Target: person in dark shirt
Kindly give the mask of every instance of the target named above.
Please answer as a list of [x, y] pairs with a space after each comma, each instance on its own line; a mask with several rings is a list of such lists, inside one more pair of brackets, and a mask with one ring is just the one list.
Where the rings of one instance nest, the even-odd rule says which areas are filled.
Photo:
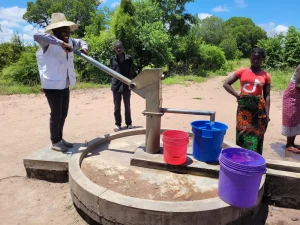
[[[128, 85], [125, 84], [115, 78], [112, 78], [112, 82], [111, 89], [113, 93], [114, 108], [115, 126], [114, 131], [116, 132], [120, 130], [122, 121], [121, 112], [121, 102], [123, 97], [124, 106], [125, 110], [125, 122], [128, 129], [132, 129], [132, 124], [130, 104], [131, 91]], [[125, 53], [123, 45], [121, 41], [116, 41], [114, 45], [114, 50], [116, 54], [110, 58], [110, 68], [121, 74], [129, 79], [133, 79], [136, 75], [133, 68], [133, 61], [131, 56]]]

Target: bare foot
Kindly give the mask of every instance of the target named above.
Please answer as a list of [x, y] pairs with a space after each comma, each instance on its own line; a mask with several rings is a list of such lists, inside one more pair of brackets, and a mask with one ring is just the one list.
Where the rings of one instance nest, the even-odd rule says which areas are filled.
[[286, 150], [294, 153], [300, 154], [300, 150], [297, 148], [293, 146], [288, 146], [290, 147], [286, 147]]

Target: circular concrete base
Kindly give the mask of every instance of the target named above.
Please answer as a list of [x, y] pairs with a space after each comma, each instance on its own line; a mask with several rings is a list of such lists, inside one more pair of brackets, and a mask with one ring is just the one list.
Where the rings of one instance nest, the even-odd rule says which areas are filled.
[[[145, 135], [145, 129], [134, 130], [118, 132], [99, 139], [89, 145], [86, 150], [79, 154], [73, 155], [69, 163], [69, 179], [71, 190], [72, 199], [77, 208], [94, 221], [100, 224], [111, 225], [189, 225], [198, 225], [203, 224], [212, 225], [217, 224], [219, 225], [231, 223], [238, 220], [239, 224], [243, 224], [241, 220], [246, 218], [256, 208], [262, 199], [265, 177], [263, 177], [257, 202], [257, 206], [251, 209], [241, 209], [230, 206], [217, 197], [199, 200], [183, 200], [165, 199], [162, 201], [158, 199], [145, 198], [128, 196], [125, 192], [120, 191], [116, 192], [106, 185], [100, 186], [101, 182], [95, 183], [88, 178], [82, 170], [82, 163], [85, 158], [92, 157], [91, 152], [97, 152], [97, 148], [104, 145], [108, 146], [109, 142], [116, 139], [137, 135]], [[113, 150], [124, 151], [127, 149], [122, 150], [115, 149]], [[102, 152], [99, 152], [101, 158]]]

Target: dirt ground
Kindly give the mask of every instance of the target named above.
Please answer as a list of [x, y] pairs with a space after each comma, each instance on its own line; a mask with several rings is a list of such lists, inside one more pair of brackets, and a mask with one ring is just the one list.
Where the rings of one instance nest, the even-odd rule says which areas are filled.
[[[1, 146], [0, 155], [1, 159], [0, 168], [0, 224], [26, 224], [30, 225], [41, 224], [86, 224], [77, 213], [72, 204], [70, 197], [68, 184], [57, 184], [27, 179], [23, 163], [23, 159], [33, 152], [44, 147], [49, 144], [49, 108], [44, 95], [22, 95], [0, 96], [0, 140]], [[114, 125], [112, 95], [110, 89], [96, 89], [92, 90], [80, 90], [72, 91], [69, 114], [65, 126], [65, 140], [81, 143], [112, 132]], [[235, 99], [223, 90], [222, 85], [223, 77], [218, 77], [201, 84], [192, 84], [188, 86], [178, 85], [163, 87], [163, 106], [173, 108], [212, 110], [216, 110], [216, 120], [228, 124], [229, 128], [225, 138], [234, 142], [235, 130], [235, 116], [236, 104]], [[282, 93], [272, 91], [271, 100], [271, 119], [265, 139], [264, 154], [265, 158], [280, 159], [294, 161], [300, 161], [299, 155], [285, 155], [283, 148], [286, 139], [280, 135], [281, 123], [281, 103]], [[270, 205], [267, 223], [271, 225], [299, 224], [299, 221], [292, 221], [300, 218], [300, 211], [274, 208]], [[205, 117], [183, 115], [167, 114], [162, 117], [162, 127], [190, 130], [190, 122], [199, 119], [205, 119]], [[145, 117], [141, 114], [145, 106], [144, 100], [133, 93], [132, 100], [132, 117], [135, 126], [145, 126]]]

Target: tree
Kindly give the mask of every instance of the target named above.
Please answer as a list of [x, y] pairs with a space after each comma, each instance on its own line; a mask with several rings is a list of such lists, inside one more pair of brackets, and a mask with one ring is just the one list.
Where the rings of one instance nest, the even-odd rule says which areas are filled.
[[226, 61], [225, 55], [221, 48], [215, 46], [204, 44], [203, 43], [200, 47], [200, 53], [202, 60], [201, 65], [203, 70], [214, 71], [220, 69]]
[[160, 21], [150, 24], [146, 24], [140, 27], [140, 33], [138, 37], [139, 42], [135, 46], [135, 53], [140, 57], [136, 57], [136, 60], [138, 72], [140, 72], [145, 66], [160, 67], [167, 65], [172, 58], [171, 49], [169, 48], [170, 38], [168, 34], [164, 29], [163, 23]]
[[[85, 40], [89, 45], [89, 56], [102, 63], [105, 65], [109, 66], [109, 61], [110, 57], [113, 53], [113, 44], [116, 40], [115, 36], [111, 30], [105, 30], [107, 31], [102, 31], [97, 35], [92, 34], [88, 34], [85, 36]], [[103, 83], [107, 83], [110, 81], [110, 77], [104, 72], [95, 67], [91, 64], [87, 62], [83, 59], [79, 57], [75, 57], [75, 67], [80, 81], [90, 82]]]
[[21, 54], [25, 49], [24, 43], [19, 34], [15, 32], [11, 38], [12, 39], [8, 42], [2, 43], [0, 45], [0, 71], [7, 66], [8, 66], [12, 63], [17, 62], [20, 57]]
[[224, 51], [225, 55], [227, 60], [232, 60], [236, 58], [238, 53], [238, 49], [236, 41], [234, 38], [227, 38], [222, 41], [219, 47]]
[[224, 22], [224, 26], [225, 38], [234, 38], [236, 41], [238, 48], [243, 54], [244, 57], [248, 57], [251, 50], [252, 49], [256, 46], [259, 40], [268, 38], [267, 37], [266, 32], [261, 28], [255, 25], [251, 19], [250, 18], [238, 17], [233, 17], [228, 20]]
[[160, 67], [166, 65], [170, 60], [172, 56], [169, 48], [170, 38], [163, 24], [159, 19], [161, 11], [157, 4], [152, 3], [150, 0], [137, 1], [133, 2], [129, 0], [122, 0], [112, 19], [112, 27], [117, 39], [121, 40], [128, 53], [133, 56], [136, 68], [138, 73], [146, 66]]
[[0, 71], [4, 68], [12, 63], [12, 57], [14, 53], [11, 44], [9, 42], [5, 42], [0, 44]]
[[247, 26], [247, 25], [251, 26], [255, 26], [254, 22], [249, 18], [241, 17], [232, 17], [226, 21], [225, 22], [224, 24], [226, 31], [231, 31], [229, 30], [236, 28], [234, 27], [243, 26]]
[[105, 30], [108, 28], [110, 17], [111, 19], [112, 14], [112, 10], [106, 7], [102, 8], [104, 9], [98, 9], [96, 13], [92, 15], [91, 22], [91, 24], [85, 27], [86, 34], [91, 34], [98, 35], [101, 33], [99, 32]]
[[2, 74], [2, 75], [6, 80], [10, 80], [16, 82], [21, 83], [25, 85], [32, 86], [37, 85], [40, 81], [39, 73], [38, 69], [37, 62], [35, 55], [37, 49], [36, 46], [26, 46], [26, 51], [24, 50], [21, 54], [19, 60], [7, 67], [3, 69]]
[[200, 47], [203, 42], [201, 38], [197, 34], [197, 30], [196, 28], [192, 28], [188, 33], [186, 36], [177, 37], [173, 43], [174, 43], [173, 50], [173, 52], [175, 59], [171, 64], [169, 67], [171, 73], [188, 74], [193, 73], [200, 74], [204, 71], [201, 69], [202, 61], [203, 61], [200, 54]]
[[23, 19], [27, 21], [28, 23], [32, 24], [36, 24], [41, 27], [44, 28], [50, 24], [50, 20], [52, 12], [63, 12], [63, 1], [59, 0], [36, 0], [35, 2], [31, 1], [27, 2], [27, 10], [25, 14], [23, 15]]
[[139, 31], [137, 29], [138, 24], [136, 19], [135, 16], [135, 12], [136, 10], [134, 5], [131, 0], [121, 0], [120, 6], [118, 8], [113, 16], [112, 21], [112, 28], [115, 34], [117, 39], [120, 39], [125, 47], [128, 51], [133, 52], [130, 54], [134, 54], [134, 46], [138, 40], [137, 41], [137, 36]]
[[284, 45], [285, 43], [285, 59], [289, 66], [294, 67], [296, 67], [300, 62], [300, 32], [293, 26], [289, 27], [289, 28], [285, 38], [286, 39]]
[[16, 62], [20, 57], [21, 53], [25, 50], [24, 42], [21, 38], [19, 34], [16, 32], [15, 31], [12, 37], [11, 36], [11, 41], [10, 41], [14, 54], [12, 56], [12, 62]]
[[215, 16], [211, 16], [200, 21], [198, 22], [200, 23], [195, 26], [198, 27], [199, 33], [203, 40], [204, 41], [208, 44], [216, 45], [217, 46], [221, 43], [224, 38], [224, 30], [223, 21], [222, 19]]
[[136, 9], [135, 11], [135, 15], [138, 20], [142, 25], [145, 24], [150, 24], [156, 22], [161, 21], [162, 11], [159, 7], [158, 3], [153, 3], [153, 1], [149, 0], [135, 0], [134, 3]]
[[195, 23], [195, 18], [192, 14], [186, 13], [185, 7], [186, 3], [193, 2], [195, 1], [193, 0], [152, 0], [153, 2], [157, 3], [161, 10], [162, 10], [162, 14], [161, 18], [165, 26], [168, 27], [168, 30], [171, 36], [172, 37], [176, 35], [184, 36], [188, 31], [190, 29], [191, 25]]
[[272, 68], [282, 68], [286, 67], [286, 63], [284, 57], [284, 43], [285, 37], [281, 34], [279, 35], [271, 38], [265, 39], [263, 39], [258, 42], [258, 47], [263, 48], [265, 49], [266, 53], [266, 58], [265, 63], [267, 67]]
[[85, 27], [91, 24], [92, 22], [93, 15], [96, 15], [97, 9], [100, 4], [100, 0], [87, 0], [83, 1], [79, 0], [36, 0], [35, 2], [31, 1], [27, 3], [27, 10], [23, 17], [28, 23], [32, 24], [36, 24], [41, 27], [45, 27], [50, 24], [51, 14], [55, 12], [60, 12], [64, 13], [67, 19], [76, 23], [80, 25], [76, 33], [80, 37], [84, 36]]
[[203, 43], [202, 39], [198, 35], [198, 29], [194, 26], [185, 37], [178, 37], [176, 40], [176, 46], [173, 47], [174, 51], [175, 61], [171, 67], [171, 72], [174, 72], [182, 74], [188, 74], [205, 75], [206, 70], [217, 70], [221, 68], [226, 61], [224, 53], [219, 47]]

